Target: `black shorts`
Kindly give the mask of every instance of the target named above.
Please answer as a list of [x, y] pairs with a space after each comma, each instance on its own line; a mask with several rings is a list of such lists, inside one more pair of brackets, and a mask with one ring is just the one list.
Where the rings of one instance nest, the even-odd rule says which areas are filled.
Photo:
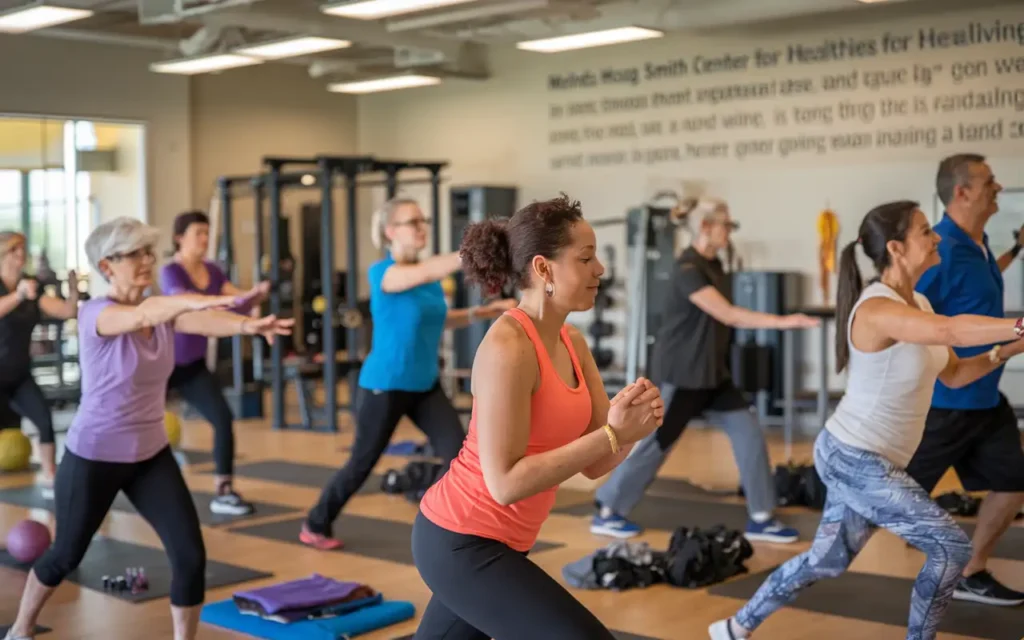
[[1024, 492], [1024, 451], [1016, 415], [1005, 396], [1001, 396], [1000, 404], [993, 409], [971, 410], [952, 410], [932, 408], [928, 413], [923, 439], [906, 470], [929, 494], [950, 467], [954, 468], [965, 490], [972, 491]]

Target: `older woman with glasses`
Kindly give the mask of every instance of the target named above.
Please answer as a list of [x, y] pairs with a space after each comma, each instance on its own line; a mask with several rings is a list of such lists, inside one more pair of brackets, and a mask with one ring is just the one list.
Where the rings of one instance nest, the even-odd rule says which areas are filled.
[[34, 424], [39, 433], [38, 457], [42, 468], [45, 495], [52, 498], [52, 486], [56, 472], [55, 437], [50, 408], [31, 371], [31, 347], [32, 333], [44, 315], [55, 319], [66, 320], [76, 316], [78, 304], [77, 278], [73, 270], [68, 274], [69, 294], [66, 300], [44, 294], [37, 279], [24, 275], [26, 261], [26, 239], [23, 234], [12, 231], [0, 232], [0, 429], [20, 427], [22, 417], [27, 418]]
[[82, 393], [80, 406], [68, 433], [66, 450], [56, 477], [55, 492], [57, 531], [52, 547], [30, 570], [16, 621], [6, 637], [15, 640], [32, 637], [39, 612], [56, 587], [78, 566], [118, 493], [123, 491], [141, 516], [154, 528], [168, 554], [172, 575], [170, 594], [175, 640], [195, 639], [205, 590], [206, 554], [195, 504], [173, 456], [163, 427], [167, 384], [174, 367], [174, 335], [176, 331], [209, 336], [261, 335], [270, 340], [290, 333], [293, 321], [270, 316], [258, 319], [223, 310], [246, 302], [235, 297], [198, 295], [148, 296], [144, 293], [153, 285], [157, 231], [135, 219], [119, 218], [96, 227], [84, 244], [91, 267], [110, 284], [108, 295], [83, 303], [78, 315]]

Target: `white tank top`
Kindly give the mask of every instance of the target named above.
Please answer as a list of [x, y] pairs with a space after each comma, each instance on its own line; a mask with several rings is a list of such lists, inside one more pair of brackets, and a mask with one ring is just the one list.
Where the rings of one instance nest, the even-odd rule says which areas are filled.
[[[837, 408], [825, 426], [839, 440], [851, 446], [880, 454], [902, 469], [909, 463], [921, 440], [937, 377], [948, 363], [948, 348], [944, 346], [929, 346], [898, 342], [879, 352], [869, 353], [857, 350], [850, 340], [847, 389]], [[887, 285], [877, 282], [865, 288], [852, 310], [846, 330], [849, 338], [854, 317], [860, 305], [869, 298], [884, 297], [906, 304], [905, 300]], [[915, 293], [917, 304], [922, 311], [933, 313], [932, 307], [923, 295]]]

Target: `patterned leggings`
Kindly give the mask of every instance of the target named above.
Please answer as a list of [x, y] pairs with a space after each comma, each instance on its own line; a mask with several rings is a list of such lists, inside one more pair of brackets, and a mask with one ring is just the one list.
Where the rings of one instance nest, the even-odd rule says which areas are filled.
[[826, 505], [814, 542], [808, 551], [789, 560], [772, 573], [753, 597], [734, 618], [738, 624], [751, 631], [760, 626], [771, 613], [795, 600], [800, 590], [822, 579], [841, 575], [868, 541], [877, 526], [884, 527], [927, 554], [927, 559], [914, 584], [906, 640], [933, 640], [963, 569], [973, 555], [970, 540], [949, 514], [936, 505], [925, 491], [901, 469], [879, 455], [843, 444], [824, 429], [817, 439], [814, 458], [817, 470], [828, 489]]

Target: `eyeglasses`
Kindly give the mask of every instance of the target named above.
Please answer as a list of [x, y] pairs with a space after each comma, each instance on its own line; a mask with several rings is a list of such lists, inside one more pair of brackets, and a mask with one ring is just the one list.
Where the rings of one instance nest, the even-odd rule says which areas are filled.
[[130, 252], [113, 254], [113, 255], [107, 257], [108, 260], [117, 261], [128, 259], [129, 260], [141, 260], [147, 258], [155, 258], [155, 252], [152, 246], [147, 246]]
[[422, 218], [412, 219], [401, 222], [392, 223], [392, 226], [410, 226], [412, 227], [427, 226], [432, 222], [431, 218], [424, 217]]

